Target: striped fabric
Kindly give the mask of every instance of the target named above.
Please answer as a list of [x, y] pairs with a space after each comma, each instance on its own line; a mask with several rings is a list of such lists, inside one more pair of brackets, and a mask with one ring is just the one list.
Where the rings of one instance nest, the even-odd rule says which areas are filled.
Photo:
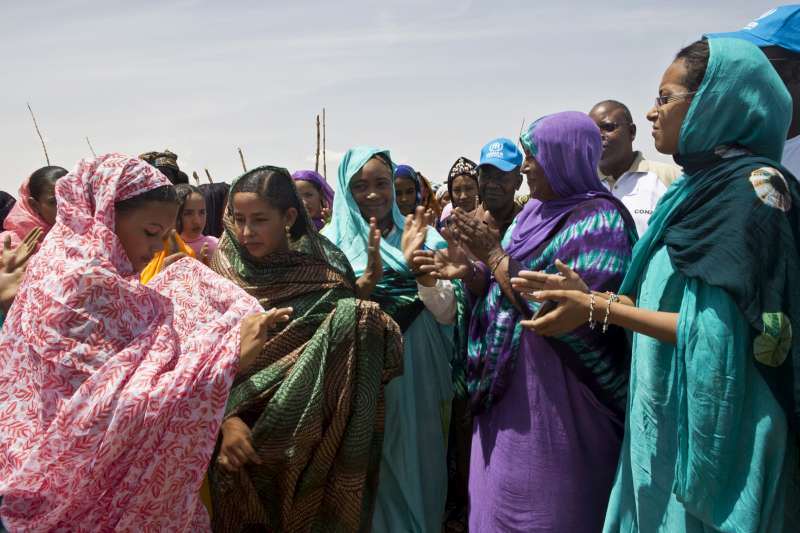
[[[631, 259], [631, 248], [636, 236], [626, 224], [617, 206], [603, 198], [587, 200], [574, 209], [553, 235], [527, 257], [513, 257], [529, 270], [556, 273], [555, 260], [559, 259], [578, 272], [594, 291], [617, 291]], [[468, 346], [468, 389], [473, 410], [479, 412], [491, 406], [498, 398], [513, 371], [522, 333], [520, 313], [505, 296], [498, 283], [492, 280], [487, 296], [476, 304], [470, 326]], [[603, 335], [599, 327], [593, 331], [586, 324], [566, 336], [549, 340], [557, 351], [563, 355], [565, 363], [580, 377], [607, 406], [620, 415], [624, 411], [629, 361], [627, 341], [621, 329], [613, 328]], [[535, 313], [540, 304], [528, 301], [531, 311]], [[602, 321], [605, 309], [598, 309], [595, 318]]]

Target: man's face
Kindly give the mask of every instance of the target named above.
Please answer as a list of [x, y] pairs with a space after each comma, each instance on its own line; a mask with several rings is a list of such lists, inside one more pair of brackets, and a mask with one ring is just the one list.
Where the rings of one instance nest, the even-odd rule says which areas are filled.
[[522, 182], [519, 166], [509, 172], [505, 172], [491, 165], [486, 164], [479, 167], [479, 181], [480, 197], [485, 207], [490, 211], [502, 211], [513, 205], [515, 192], [518, 190]]
[[629, 122], [623, 109], [617, 106], [601, 104], [592, 109], [589, 114], [600, 130], [603, 148], [603, 153], [599, 166], [602, 173], [609, 174], [611, 170], [629, 162], [633, 153], [633, 141], [635, 137], [636, 130], [635, 126]]

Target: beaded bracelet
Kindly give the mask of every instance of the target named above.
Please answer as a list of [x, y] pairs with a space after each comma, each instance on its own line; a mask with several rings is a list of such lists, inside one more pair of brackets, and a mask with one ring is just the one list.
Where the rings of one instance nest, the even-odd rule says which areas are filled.
[[615, 302], [619, 302], [619, 296], [618, 296], [612, 292], [607, 292], [608, 298], [606, 308], [606, 312], [603, 323], [602, 330], [604, 334], [607, 332], [609, 323], [608, 323], [610, 315], [610, 310], [611, 304]]
[[491, 276], [494, 277], [494, 275], [497, 269], [505, 258], [510, 256], [509, 255], [504, 253], [493, 265], [491, 268]]
[[591, 293], [590, 299], [590, 303], [589, 318], [588, 320], [590, 329], [594, 330], [596, 326], [596, 321], [594, 321], [593, 317], [595, 306], [595, 294]]

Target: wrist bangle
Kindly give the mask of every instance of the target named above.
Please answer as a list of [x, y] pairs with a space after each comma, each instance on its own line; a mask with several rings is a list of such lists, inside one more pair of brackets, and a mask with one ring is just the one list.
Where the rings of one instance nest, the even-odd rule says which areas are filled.
[[619, 297], [612, 292], [607, 292], [608, 298], [606, 308], [606, 312], [603, 323], [602, 328], [602, 333], [606, 333], [608, 329], [610, 313], [610, 309], [612, 302], [619, 302]]
[[593, 317], [595, 305], [595, 294], [591, 292], [590, 297], [590, 305], [589, 316], [588, 321], [590, 329], [594, 330], [596, 326], [596, 322], [595, 322]]
[[509, 255], [505, 253], [492, 265], [491, 270], [491, 275], [493, 278], [497, 269], [505, 258], [510, 256]]

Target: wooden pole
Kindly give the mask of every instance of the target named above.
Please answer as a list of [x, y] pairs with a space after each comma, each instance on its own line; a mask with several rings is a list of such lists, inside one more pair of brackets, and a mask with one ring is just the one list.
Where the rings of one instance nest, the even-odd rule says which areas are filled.
[[213, 180], [209, 171], [206, 167], [204, 170], [206, 175], [209, 182], [213, 184]]
[[240, 158], [241, 162], [244, 172], [247, 172], [247, 169], [243, 155], [242, 149], [239, 147], [238, 146], [238, 151]]
[[200, 186], [200, 179], [196, 171], [193, 171], [193, 177], [195, 181], [196, 185]]
[[517, 141], [517, 143], [521, 148], [521, 136], [522, 136], [525, 123], [525, 118], [523, 117], [521, 125], [520, 130]]
[[86, 140], [91, 152], [96, 159], [97, 155], [91, 144], [90, 140], [89, 139], [87, 135]]
[[326, 111], [323, 106], [323, 120], [322, 124], [323, 138], [323, 175], [327, 180], [327, 173], [326, 150]]
[[315, 171], [317, 172], [319, 171], [320, 149], [320, 117], [318, 113], [316, 116], [316, 144], [315, 167]]
[[50, 162], [49, 157], [44, 140], [37, 123], [35, 116], [29, 103], [27, 103], [27, 106], [33, 121], [37, 135], [39, 136], [43, 149], [46, 160], [48, 166], [50, 166]]

